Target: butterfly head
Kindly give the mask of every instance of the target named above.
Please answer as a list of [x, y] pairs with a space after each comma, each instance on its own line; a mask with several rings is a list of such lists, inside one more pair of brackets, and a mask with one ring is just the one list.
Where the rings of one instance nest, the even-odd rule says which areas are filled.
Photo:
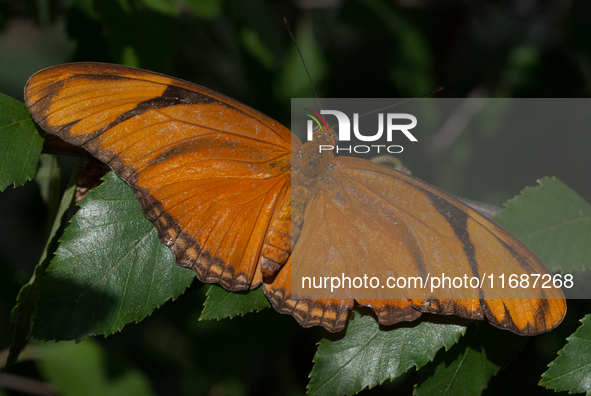
[[313, 132], [313, 139], [304, 144], [298, 154], [301, 162], [301, 168], [304, 174], [309, 177], [315, 177], [327, 167], [334, 158], [333, 149], [335, 145], [335, 131], [333, 126], [327, 130], [324, 128], [319, 128]]

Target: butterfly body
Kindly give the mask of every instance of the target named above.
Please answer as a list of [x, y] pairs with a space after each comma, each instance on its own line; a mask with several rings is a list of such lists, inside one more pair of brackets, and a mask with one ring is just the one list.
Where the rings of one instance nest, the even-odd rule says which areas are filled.
[[334, 157], [332, 152], [319, 150], [321, 144], [335, 143], [330, 133], [319, 133], [312, 142], [303, 143], [281, 124], [245, 105], [206, 88], [155, 73], [115, 65], [84, 63], [58, 66], [40, 71], [29, 80], [24, 97], [34, 119], [41, 127], [68, 142], [82, 147], [109, 166], [132, 187], [146, 217], [154, 223], [162, 241], [171, 248], [178, 264], [193, 269], [201, 281], [220, 284], [229, 291], [253, 289], [262, 283], [267, 297], [278, 311], [291, 314], [304, 326], [321, 325], [331, 331], [342, 330], [355, 301], [374, 310], [380, 323], [387, 325], [416, 319], [423, 312], [453, 314], [472, 319], [487, 317], [493, 325], [522, 334], [534, 334], [550, 330], [560, 323], [567, 309], [561, 289], [535, 290], [525, 298], [517, 294], [501, 295], [490, 289], [452, 290], [445, 296], [433, 294], [411, 295], [408, 288], [389, 289], [387, 300], [370, 294], [335, 297], [318, 290], [303, 298], [292, 298], [292, 270], [296, 278], [307, 269], [318, 274], [347, 272], [354, 270], [416, 278], [444, 272], [456, 276], [467, 274], [476, 278], [500, 269], [517, 274], [550, 274], [536, 256], [503, 229], [445, 193], [417, 179], [382, 165], [351, 157]]
[[321, 151], [320, 146], [324, 144], [334, 144], [334, 139], [326, 131], [321, 133], [319, 131], [314, 134], [314, 139], [303, 144], [293, 135], [292, 140], [291, 183], [291, 194], [281, 208], [278, 215], [271, 224], [267, 238], [261, 254], [261, 272], [267, 276], [275, 276], [287, 261], [298, 240], [305, 216], [305, 208], [309, 200], [311, 191], [315, 189], [317, 184], [323, 184], [323, 178], [318, 176], [324, 173], [331, 164], [334, 156], [331, 151]]

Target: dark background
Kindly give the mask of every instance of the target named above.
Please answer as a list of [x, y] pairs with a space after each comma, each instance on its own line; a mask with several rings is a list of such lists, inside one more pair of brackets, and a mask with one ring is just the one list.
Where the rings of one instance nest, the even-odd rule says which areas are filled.
[[[289, 126], [291, 97], [312, 97], [314, 93], [282, 20], [289, 19], [320, 97], [393, 98], [415, 97], [441, 85], [446, 88], [437, 97], [589, 98], [591, 91], [591, 3], [587, 1], [474, 1], [400, 0], [200, 1], [194, 0], [0, 1], [0, 91], [20, 100], [26, 79], [40, 68], [71, 61], [96, 61], [120, 63], [156, 71], [195, 82], [242, 101]], [[319, 329], [301, 329], [292, 318], [268, 309], [260, 313], [218, 322], [197, 322], [204, 297], [204, 287], [196, 282], [177, 302], [169, 303], [139, 324], [128, 325], [123, 332], [99, 341], [114, 360], [120, 359], [140, 368], [149, 377], [156, 394], [208, 394], [213, 395], [304, 394], [316, 343], [325, 333]], [[509, 135], [501, 130], [492, 135], [462, 135], [449, 147], [429, 152], [430, 137], [420, 138], [421, 150], [403, 163], [413, 174], [455, 195], [500, 205], [543, 176], [557, 176], [587, 200], [591, 201], [589, 133], [560, 130], [544, 134], [532, 129]], [[9, 314], [21, 285], [29, 279], [43, 247], [45, 209], [34, 182], [17, 189], [9, 188], [0, 195], [0, 351], [10, 344]], [[543, 392], [534, 385], [588, 305], [585, 300], [569, 304], [569, 315], [554, 336], [534, 337], [518, 360], [492, 380], [488, 392]], [[418, 375], [411, 373], [401, 380], [366, 392], [362, 394], [410, 393]], [[12, 372], [35, 377], [39, 374], [31, 360], [13, 367]]]

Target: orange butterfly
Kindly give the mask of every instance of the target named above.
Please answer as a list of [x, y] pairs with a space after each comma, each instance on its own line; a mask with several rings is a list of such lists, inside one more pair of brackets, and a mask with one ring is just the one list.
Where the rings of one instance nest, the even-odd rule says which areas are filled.
[[[156, 73], [111, 64], [79, 63], [52, 67], [34, 74], [25, 87], [25, 101], [35, 121], [45, 130], [75, 145], [80, 146], [108, 165], [131, 186], [147, 218], [155, 224], [161, 241], [171, 248], [179, 265], [192, 268], [202, 282], [218, 283], [230, 291], [253, 289], [263, 283], [264, 291], [276, 310], [293, 315], [302, 326], [320, 325], [333, 332], [343, 330], [354, 299], [291, 299], [291, 270], [303, 262], [311, 262], [321, 274], [328, 264], [333, 273], [340, 273], [352, 260], [372, 264], [378, 256], [392, 273], [419, 276], [432, 268], [448, 268], [450, 272], [478, 275], [503, 271], [514, 274], [550, 274], [536, 256], [502, 228], [445, 193], [417, 179], [380, 164], [349, 157], [334, 157], [331, 152], [318, 153], [319, 144], [335, 143], [331, 135], [318, 133], [315, 140], [304, 144], [281, 124], [241, 103], [203, 87]], [[399, 300], [359, 299], [358, 304], [373, 308], [381, 324], [387, 325], [417, 319], [423, 312], [458, 315], [470, 319], [488, 319], [492, 325], [526, 335], [549, 331], [561, 323], [567, 308], [561, 289], [537, 289], [532, 299], [492, 299], [488, 289], [477, 293], [458, 290], [453, 298], [408, 299], [401, 291]], [[319, 240], [326, 242], [314, 254], [307, 248]], [[360, 240], [368, 248], [355, 249]], [[354, 244], [350, 233], [356, 232]]]

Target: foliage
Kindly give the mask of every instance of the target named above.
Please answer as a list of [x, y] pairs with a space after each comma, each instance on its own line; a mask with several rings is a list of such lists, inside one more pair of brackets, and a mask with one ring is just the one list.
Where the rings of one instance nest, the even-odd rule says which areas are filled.
[[569, 391], [569, 393], [584, 393], [589, 394], [591, 391], [591, 385], [589, 381], [591, 374], [591, 367], [590, 363], [591, 353], [591, 336], [589, 326], [589, 320], [590, 316], [586, 315], [581, 321], [582, 325], [567, 339], [568, 343], [563, 349], [559, 351], [559, 356], [550, 365], [550, 369], [543, 374], [540, 385], [545, 386], [560, 391]]

